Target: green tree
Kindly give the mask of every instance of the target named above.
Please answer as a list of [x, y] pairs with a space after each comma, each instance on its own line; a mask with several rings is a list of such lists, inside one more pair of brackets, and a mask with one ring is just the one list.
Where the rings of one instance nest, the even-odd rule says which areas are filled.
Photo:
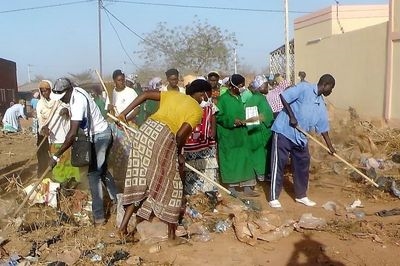
[[166, 22], [159, 23], [154, 31], [147, 34], [141, 44], [143, 50], [138, 52], [145, 61], [147, 65], [154, 65], [155, 63], [159, 66], [170, 67], [177, 67], [180, 71], [193, 72], [196, 74], [201, 74], [213, 69], [227, 70], [230, 62], [233, 62], [233, 48], [239, 44], [234, 33], [222, 30], [218, 27], [209, 25], [207, 21], [200, 21], [195, 16], [195, 21], [190, 25], [184, 27], [180, 26], [172, 28], [168, 26]]
[[83, 83], [93, 82], [94, 80], [93, 75], [93, 71], [89, 69], [90, 70], [86, 70], [79, 73], [68, 73], [72, 80], [73, 80], [78, 83], [78, 84]]

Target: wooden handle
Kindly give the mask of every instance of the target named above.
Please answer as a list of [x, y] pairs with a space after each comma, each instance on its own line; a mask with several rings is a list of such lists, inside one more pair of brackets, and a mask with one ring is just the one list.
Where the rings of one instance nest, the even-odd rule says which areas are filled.
[[14, 213], [13, 215], [14, 219], [17, 215], [26, 204], [29, 199], [33, 193], [46, 176], [52, 169], [49, 165], [42, 175], [34, 186], [31, 190], [26, 196], [23, 201]]
[[[333, 153], [333, 157], [334, 156], [341, 161], [351, 168], [359, 174], [365, 179], [376, 187], [379, 187], [379, 185], [370, 178], [364, 174], [358, 169], [344, 159], [342, 157], [335, 153]], [[309, 138], [311, 139], [323, 148], [329, 152], [330, 152], [329, 148], [325, 146], [325, 145], [308, 133], [302, 129], [298, 127], [295, 128], [298, 130]]]

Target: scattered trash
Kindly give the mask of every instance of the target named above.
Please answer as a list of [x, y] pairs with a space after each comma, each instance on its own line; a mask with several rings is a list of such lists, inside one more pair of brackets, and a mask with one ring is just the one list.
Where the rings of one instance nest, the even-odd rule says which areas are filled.
[[392, 155], [392, 161], [396, 163], [400, 163], [400, 153], [394, 153], [396, 154]]
[[149, 248], [149, 253], [152, 254], [157, 253], [161, 250], [161, 246], [159, 245], [154, 245]]
[[323, 218], [319, 218], [315, 217], [310, 213], [306, 213], [302, 215], [298, 223], [298, 224], [301, 228], [308, 229], [319, 229], [325, 226], [326, 226], [327, 223], [325, 219]]
[[365, 217], [365, 213], [363, 211], [359, 210], [354, 210], [353, 213], [354, 214], [356, 219], [361, 220], [363, 220]]
[[332, 201], [329, 201], [322, 205], [322, 206], [325, 210], [330, 211], [336, 212], [339, 208], [339, 207], [336, 203]]
[[364, 206], [362, 204], [361, 200], [357, 199], [358, 200], [355, 200], [352, 204], [347, 207], [346, 206], [346, 211], [348, 212], [352, 212], [354, 209], [359, 208], [363, 208]]
[[232, 220], [229, 218], [225, 220], [221, 220], [216, 223], [215, 228], [215, 232], [220, 233], [227, 231], [227, 229], [229, 229], [232, 225]]
[[400, 191], [397, 187], [396, 185], [396, 181], [394, 179], [392, 182], [391, 189], [392, 193], [397, 197], [400, 198]]
[[49, 266], [68, 266], [68, 264], [62, 261], [56, 261], [52, 262], [46, 265]]
[[95, 249], [100, 250], [104, 249], [105, 247], [104, 243], [101, 243], [101, 242], [97, 244], [95, 248]]
[[[44, 203], [54, 208], [57, 208], [57, 190], [60, 186], [60, 184], [55, 182], [52, 182], [49, 178], [45, 178], [37, 188], [35, 192], [33, 192], [29, 199], [31, 205], [33, 205], [37, 203]], [[25, 194], [29, 194], [31, 190], [35, 187], [36, 183], [33, 183], [24, 188]]]
[[95, 254], [91, 257], [90, 261], [93, 262], [98, 262], [102, 261], [102, 256], [98, 255], [99, 254]]
[[201, 213], [200, 213], [196, 210], [195, 209], [188, 206], [187, 205], [185, 213], [190, 217], [194, 219], [201, 219], [203, 217]]
[[400, 215], [400, 208], [393, 208], [395, 209], [388, 210], [384, 210], [376, 212], [375, 214], [381, 217], [385, 217], [389, 216]]
[[194, 223], [189, 226], [187, 230], [189, 235], [194, 241], [203, 242], [208, 242], [210, 239], [211, 241], [211, 236], [209, 230], [203, 225], [199, 223]]
[[274, 230], [262, 235], [258, 236], [258, 240], [259, 239], [269, 242], [274, 242], [280, 239], [288, 236], [294, 231], [294, 227], [292, 226], [282, 225], [282, 226], [277, 228]]
[[113, 266], [115, 262], [121, 261], [122, 260], [126, 260], [128, 258], [129, 254], [129, 253], [123, 250], [118, 250], [114, 252], [112, 257], [110, 261], [107, 264], [107, 266]]

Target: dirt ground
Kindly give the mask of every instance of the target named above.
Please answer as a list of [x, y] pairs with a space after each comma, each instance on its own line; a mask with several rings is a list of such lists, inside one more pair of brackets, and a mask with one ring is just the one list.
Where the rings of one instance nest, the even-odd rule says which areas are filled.
[[[116, 230], [114, 226], [115, 217], [112, 215], [105, 227], [95, 228], [91, 225], [77, 227], [72, 225], [58, 226], [49, 226], [27, 233], [17, 233], [15, 227], [6, 224], [11, 220], [3, 219], [0, 230], [0, 236], [11, 241], [2, 246], [8, 253], [26, 256], [32, 247], [32, 241], [44, 241], [50, 237], [60, 234], [61, 240], [42, 250], [39, 261], [32, 265], [42, 265], [55, 260], [54, 254], [77, 249], [81, 251], [93, 249], [101, 242], [106, 246], [97, 252], [102, 255], [102, 262], [92, 262], [83, 256], [75, 265], [126, 265], [125, 260], [112, 264], [107, 264], [107, 260], [115, 251], [120, 250], [128, 252], [130, 256], [139, 256], [143, 260], [142, 265], [308, 265], [399, 265], [400, 243], [400, 216], [382, 217], [375, 215], [376, 212], [400, 207], [400, 199], [362, 182], [353, 182], [347, 171], [328, 171], [338, 163], [336, 159], [325, 155], [323, 150], [311, 145], [311, 152], [313, 156], [309, 192], [309, 197], [318, 203], [316, 207], [307, 207], [294, 202], [292, 181], [289, 174], [285, 182], [285, 187], [280, 198], [283, 208], [279, 211], [268, 207], [264, 191], [268, 191], [269, 185], [260, 185], [256, 188], [262, 194], [257, 200], [263, 209], [280, 216], [282, 220], [291, 219], [298, 221], [302, 214], [308, 213], [327, 220], [328, 225], [318, 230], [299, 230], [274, 242], [257, 241], [254, 247], [238, 241], [232, 227], [223, 233], [211, 233], [211, 241], [203, 242], [192, 239], [182, 244], [166, 241], [159, 243], [161, 249], [156, 252], [149, 252], [152, 246], [141, 242], [120, 244], [115, 236]], [[33, 135], [0, 135], [0, 176], [25, 164], [35, 152], [35, 139]], [[55, 211], [49, 208], [33, 207], [27, 212], [33, 217], [31, 221], [51, 220], [55, 215]], [[365, 213], [364, 219], [358, 219], [345, 213], [345, 208], [359, 198], [364, 208], [358, 209]], [[328, 201], [335, 201], [342, 211], [335, 214], [320, 207]], [[331, 135], [334, 143], [338, 145], [344, 143], [340, 138], [347, 138], [334, 129]], [[25, 171], [25, 181], [34, 174], [34, 164]], [[10, 200], [10, 193], [6, 193], [2, 185], [0, 194]], [[398, 166], [392, 163], [391, 174], [398, 173]], [[338, 153], [347, 149], [340, 146]], [[8, 257], [1, 254], [2, 259]], [[223, 195], [228, 200], [229, 196]]]

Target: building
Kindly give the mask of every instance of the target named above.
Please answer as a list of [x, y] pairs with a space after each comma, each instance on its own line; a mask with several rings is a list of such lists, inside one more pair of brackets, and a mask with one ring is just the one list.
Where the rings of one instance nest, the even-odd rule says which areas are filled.
[[336, 86], [333, 93], [328, 100], [336, 107], [343, 109], [353, 107], [363, 117], [384, 119], [388, 122], [400, 122], [400, 105], [395, 103], [400, 97], [400, 76], [395, 74], [400, 72], [400, 0], [390, 0], [389, 5], [356, 5], [332, 6], [301, 17], [295, 20], [294, 25], [295, 45], [296, 49], [295, 58], [295, 73], [304, 70], [307, 74], [307, 80], [314, 82], [324, 73], [331, 73], [336, 79]]
[[0, 58], [0, 113], [4, 113], [9, 106], [11, 101], [15, 101], [16, 99], [17, 85], [16, 66], [15, 62]]

